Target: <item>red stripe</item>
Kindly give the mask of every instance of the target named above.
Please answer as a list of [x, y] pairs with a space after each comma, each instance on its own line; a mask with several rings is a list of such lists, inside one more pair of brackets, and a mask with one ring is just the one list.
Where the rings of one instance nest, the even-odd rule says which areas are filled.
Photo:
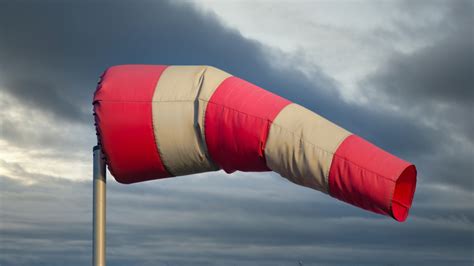
[[351, 135], [344, 140], [338, 148], [333, 158], [328, 178], [330, 195], [334, 197], [349, 203], [374, 212], [392, 216], [398, 221], [403, 221], [407, 218], [408, 212], [411, 206], [416, 184], [416, 170], [415, 166], [388, 153], [370, 143], [355, 135]]
[[267, 171], [271, 170], [266, 166], [264, 151], [270, 125], [280, 110], [290, 103], [288, 100], [271, 93], [241, 79], [234, 77], [229, 77], [219, 86], [212, 96], [207, 106], [205, 117], [205, 131], [206, 141], [210, 156], [222, 168], [229, 173], [233, 172], [237, 170], [244, 171]]
[[117, 181], [123, 183], [131, 183], [166, 177], [170, 176], [162, 162], [155, 141], [152, 120], [152, 100], [155, 88], [159, 78], [166, 66], [132, 65], [123, 65], [109, 68], [103, 75], [94, 97], [94, 109], [99, 137], [110, 171]]

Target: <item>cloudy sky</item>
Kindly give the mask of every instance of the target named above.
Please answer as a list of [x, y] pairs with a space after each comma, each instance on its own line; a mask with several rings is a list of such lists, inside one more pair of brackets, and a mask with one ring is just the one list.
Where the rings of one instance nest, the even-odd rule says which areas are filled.
[[91, 99], [98, 77], [106, 67], [118, 64], [204, 64], [218, 67], [305, 106], [389, 151], [417, 165], [419, 178], [411, 215], [405, 223], [359, 210], [316, 191], [294, 185], [274, 173], [237, 173], [230, 175], [219, 172], [127, 185], [118, 184], [110, 175], [108, 181], [107, 259], [111, 265], [471, 265], [474, 260], [474, 73], [473, 1], [314, 1], [310, 2], [290, 1], [197, 1], [187, 2], [123, 1], [0, 1], [0, 265], [88, 265], [91, 260], [91, 166], [92, 147], [95, 143]]

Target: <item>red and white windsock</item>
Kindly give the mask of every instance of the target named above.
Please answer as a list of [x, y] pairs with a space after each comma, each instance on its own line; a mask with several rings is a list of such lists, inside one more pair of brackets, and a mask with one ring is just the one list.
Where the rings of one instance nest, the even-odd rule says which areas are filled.
[[411, 206], [416, 184], [416, 169], [414, 165], [388, 153], [309, 110], [237, 77], [210, 66], [119, 65], [109, 68], [102, 76], [93, 100], [97, 132], [110, 172], [119, 183], [130, 183], [224, 169], [228, 174], [237, 171], [275, 171], [292, 182], [321, 191], [341, 200], [370, 211], [391, 216], [398, 221], [405, 221]]

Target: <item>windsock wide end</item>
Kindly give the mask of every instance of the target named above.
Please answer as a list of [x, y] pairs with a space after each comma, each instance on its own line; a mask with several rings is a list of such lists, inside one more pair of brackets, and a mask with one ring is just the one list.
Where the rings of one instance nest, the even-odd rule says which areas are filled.
[[103, 150], [109, 170], [114, 178], [120, 183], [128, 184], [166, 177], [170, 176], [163, 164], [155, 143], [152, 120], [152, 99], [156, 84], [161, 74], [167, 66], [158, 65], [154, 66], [144, 65], [121, 65], [111, 67], [104, 72], [98, 85], [93, 100], [95, 121], [98, 138]]

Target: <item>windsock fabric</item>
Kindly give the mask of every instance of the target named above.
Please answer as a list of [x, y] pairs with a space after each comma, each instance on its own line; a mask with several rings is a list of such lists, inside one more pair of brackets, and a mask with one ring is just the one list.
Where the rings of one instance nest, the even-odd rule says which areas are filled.
[[130, 183], [217, 170], [222, 169], [228, 173], [236, 171], [275, 171], [292, 182], [321, 191], [341, 200], [370, 211], [391, 216], [398, 221], [405, 221], [411, 206], [416, 184], [416, 170], [415, 166], [388, 153], [309, 110], [248, 82], [213, 67], [207, 66], [120, 65], [109, 68], [101, 77], [93, 102], [97, 133], [111, 173], [119, 183]]

